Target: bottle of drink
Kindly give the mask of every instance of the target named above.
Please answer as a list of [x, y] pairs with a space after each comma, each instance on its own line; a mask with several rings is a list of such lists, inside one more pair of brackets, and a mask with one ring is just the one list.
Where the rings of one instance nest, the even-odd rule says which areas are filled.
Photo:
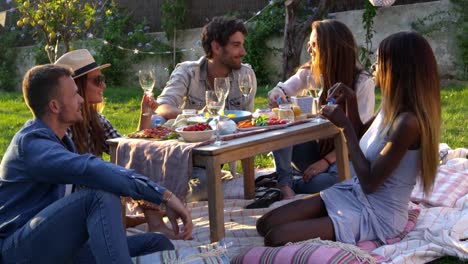
[[163, 124], [166, 120], [163, 117], [156, 114], [153, 114], [151, 118], [151, 127], [156, 127]]

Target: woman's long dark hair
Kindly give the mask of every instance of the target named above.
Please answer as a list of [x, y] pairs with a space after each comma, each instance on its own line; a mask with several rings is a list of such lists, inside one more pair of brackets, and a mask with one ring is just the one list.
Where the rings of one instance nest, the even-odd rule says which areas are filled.
[[75, 144], [78, 153], [82, 154], [87, 153], [91, 153], [99, 157], [102, 156], [103, 150], [103, 146], [105, 142], [104, 130], [100, 124], [98, 113], [102, 110], [103, 103], [95, 104], [88, 103], [86, 98], [87, 78], [87, 74], [75, 79], [79, 94], [83, 97], [84, 101], [82, 109], [83, 121], [75, 124], [71, 126], [72, 138]]

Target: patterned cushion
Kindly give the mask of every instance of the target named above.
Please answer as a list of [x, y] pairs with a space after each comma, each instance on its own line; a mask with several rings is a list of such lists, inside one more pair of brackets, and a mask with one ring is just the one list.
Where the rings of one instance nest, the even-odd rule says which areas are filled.
[[428, 196], [424, 195], [421, 185], [417, 184], [414, 189], [411, 195], [411, 201], [418, 203], [422, 203], [429, 206], [438, 207], [453, 207], [457, 200], [468, 193], [468, 171], [462, 171], [446, 166], [441, 166], [439, 169], [432, 192]]
[[[310, 240], [305, 243], [294, 245], [288, 245], [274, 248], [270, 247], [256, 247], [251, 249], [243, 255], [237, 256], [230, 263], [242, 264], [241, 263], [249, 264], [262, 263], [350, 263], [369, 263], [370, 259], [360, 258], [356, 256], [365, 256], [366, 252], [370, 252], [384, 244], [378, 240], [370, 241], [362, 241], [357, 243], [357, 247], [336, 242], [316, 240]], [[402, 240], [415, 226], [421, 210], [420, 208], [409, 209], [408, 216], [408, 222], [401, 234], [393, 238], [387, 239], [387, 244], [393, 244]], [[376, 261], [384, 260], [382, 257], [374, 254], [366, 256], [369, 258], [373, 257]], [[359, 251], [361, 248], [364, 252]]]
[[380, 259], [380, 256], [370, 254], [361, 250], [355, 246], [338, 242], [324, 241], [317, 239], [312, 239], [299, 244], [293, 244], [280, 247], [254, 247], [242, 255], [236, 256], [231, 260], [231, 264], [262, 264], [275, 263], [279, 264], [296, 263], [338, 263], [342, 264], [349, 263], [370, 263]]

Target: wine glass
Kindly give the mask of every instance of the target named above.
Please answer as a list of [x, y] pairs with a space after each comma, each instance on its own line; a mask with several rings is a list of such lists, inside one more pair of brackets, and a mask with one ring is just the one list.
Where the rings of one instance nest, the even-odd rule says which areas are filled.
[[220, 100], [221, 100], [222, 104], [222, 108], [219, 113], [220, 115], [224, 115], [225, 102], [228, 96], [230, 89], [230, 81], [229, 77], [223, 77], [219, 78], [215, 78], [214, 81], [214, 90]]
[[[139, 70], [138, 74], [139, 76], [139, 82], [146, 95], [146, 96], [150, 97], [152, 96], [152, 92], [155, 84], [155, 70], [152, 68], [146, 68], [148, 69], [143, 69]], [[144, 109], [143, 116], [147, 116], [152, 114], [152, 109], [149, 107], [146, 108], [148, 109]]]
[[323, 77], [321, 74], [318, 79], [319, 80], [314, 80], [313, 76], [308, 74], [307, 79], [307, 87], [309, 91], [309, 92], [313, 98], [313, 109], [312, 113], [315, 113], [316, 115], [313, 121], [319, 123], [325, 121], [319, 114], [319, 113], [321, 109], [320, 100], [319, 100], [324, 88], [323, 81]]
[[245, 99], [248, 100], [252, 89], [253, 83], [253, 82], [251, 74], [247, 73], [243, 73], [245, 74], [239, 74], [239, 88]]
[[220, 114], [223, 109], [223, 106], [224, 102], [223, 97], [218, 96], [223, 95], [216, 93], [218, 92], [211, 90], [209, 90], [205, 92], [206, 108], [207, 110], [213, 118], [216, 124], [216, 139], [214, 143], [212, 144], [219, 146], [227, 143], [223, 141], [222, 141], [220, 137], [219, 128], [219, 122]]

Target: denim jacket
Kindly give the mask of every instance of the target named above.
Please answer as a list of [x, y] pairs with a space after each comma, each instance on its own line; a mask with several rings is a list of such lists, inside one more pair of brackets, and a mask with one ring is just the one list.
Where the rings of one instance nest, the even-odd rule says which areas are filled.
[[[172, 73], [169, 80], [166, 85], [161, 94], [157, 99], [157, 104], [168, 104], [183, 109], [195, 109], [199, 110], [205, 107], [205, 92], [209, 86], [207, 75], [207, 60], [205, 56], [196, 61], [187, 61], [178, 64]], [[230, 89], [226, 103], [226, 110], [244, 110], [253, 111], [254, 105], [254, 99], [257, 89], [257, 85], [255, 75], [249, 64], [242, 64], [240, 69], [231, 71], [229, 75], [230, 83]], [[249, 72], [254, 78], [253, 85], [249, 99], [244, 98], [239, 89], [238, 78], [240, 74]]]
[[64, 196], [66, 184], [74, 184], [113, 193], [122, 196], [129, 196], [137, 200], [143, 199], [157, 204], [161, 203], [165, 188], [130, 170], [105, 161], [90, 154], [81, 155], [74, 152], [75, 148], [73, 142], [66, 135], [60, 140], [45, 123], [37, 119], [27, 121], [20, 131], [16, 133], [5, 153], [0, 165], [0, 239], [7, 237], [13, 233], [43, 209]]

